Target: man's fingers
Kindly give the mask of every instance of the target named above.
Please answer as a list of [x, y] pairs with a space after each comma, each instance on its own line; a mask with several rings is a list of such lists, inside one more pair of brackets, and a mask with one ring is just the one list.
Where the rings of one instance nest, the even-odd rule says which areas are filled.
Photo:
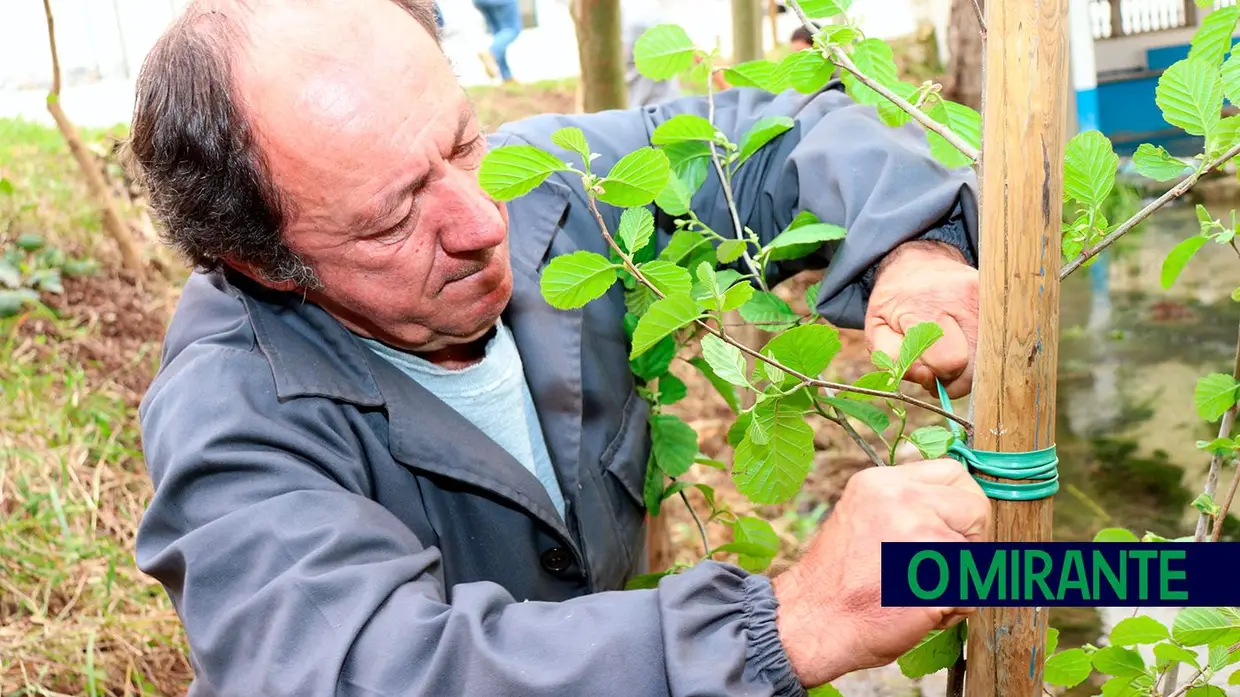
[[894, 360], [898, 360], [900, 347], [904, 337], [880, 319], [867, 328], [866, 337], [871, 353], [881, 350]]
[[975, 489], [980, 493], [981, 489], [962, 463], [950, 458], [940, 458], [938, 459], [916, 462], [885, 468], [889, 470], [897, 470], [901, 478], [923, 484], [956, 487], [962, 487], [969, 490]]
[[944, 486], [932, 485], [927, 488], [927, 503], [944, 522], [950, 528], [964, 537], [970, 542], [983, 542], [988, 538], [991, 510], [990, 501], [978, 486], [975, 492], [954, 486]]

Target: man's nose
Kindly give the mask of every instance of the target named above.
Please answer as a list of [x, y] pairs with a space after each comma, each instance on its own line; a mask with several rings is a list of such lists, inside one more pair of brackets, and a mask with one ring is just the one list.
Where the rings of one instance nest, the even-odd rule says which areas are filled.
[[465, 253], [491, 248], [500, 245], [508, 232], [496, 203], [485, 194], [478, 185], [472, 172], [454, 171], [436, 182], [435, 190], [431, 192], [434, 203], [433, 210], [437, 218], [441, 246], [447, 253]]

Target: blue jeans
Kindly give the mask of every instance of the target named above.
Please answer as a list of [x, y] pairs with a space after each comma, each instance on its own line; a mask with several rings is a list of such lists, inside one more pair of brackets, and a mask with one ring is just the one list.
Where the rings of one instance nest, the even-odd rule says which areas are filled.
[[513, 79], [506, 58], [506, 52], [510, 44], [515, 40], [523, 27], [520, 6], [516, 0], [506, 2], [495, 3], [489, 2], [475, 2], [475, 6], [482, 14], [486, 22], [488, 32], [494, 37], [490, 50], [499, 68], [502, 79], [506, 81]]

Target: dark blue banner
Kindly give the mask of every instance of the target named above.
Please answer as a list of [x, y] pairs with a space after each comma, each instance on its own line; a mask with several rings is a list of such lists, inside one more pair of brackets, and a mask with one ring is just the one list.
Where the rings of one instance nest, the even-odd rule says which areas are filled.
[[1118, 606], [1240, 606], [1240, 543], [1095, 543], [1056, 542], [1050, 543], [883, 543], [881, 549], [883, 606], [1062, 606], [1093, 607]]

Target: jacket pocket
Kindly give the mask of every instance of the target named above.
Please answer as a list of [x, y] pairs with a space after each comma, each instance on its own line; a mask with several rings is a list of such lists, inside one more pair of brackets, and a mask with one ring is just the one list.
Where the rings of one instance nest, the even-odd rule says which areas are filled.
[[630, 394], [625, 404], [621, 425], [617, 434], [603, 452], [601, 459], [604, 470], [616, 479], [635, 505], [644, 513], [645, 509], [643, 492], [647, 465], [650, 453], [650, 442], [648, 424], [650, 405], [634, 390]]

